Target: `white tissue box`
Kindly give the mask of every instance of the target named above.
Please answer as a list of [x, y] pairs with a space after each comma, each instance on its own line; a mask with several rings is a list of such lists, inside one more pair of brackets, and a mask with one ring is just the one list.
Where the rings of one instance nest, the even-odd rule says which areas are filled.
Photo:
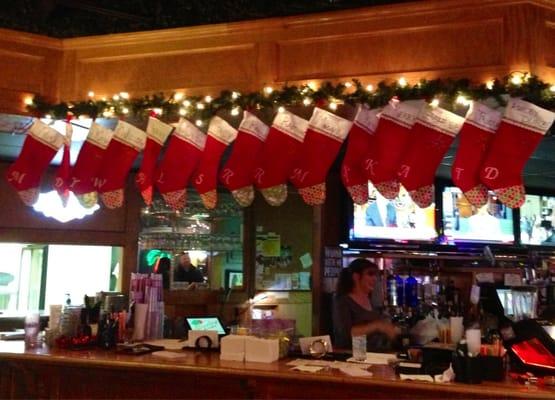
[[263, 339], [250, 336], [247, 336], [245, 343], [245, 360], [249, 362], [257, 362], [270, 363], [279, 359], [279, 339]]
[[229, 335], [222, 338], [220, 344], [220, 359], [223, 360], [240, 361], [244, 361], [245, 357], [245, 344], [247, 336], [235, 335]]

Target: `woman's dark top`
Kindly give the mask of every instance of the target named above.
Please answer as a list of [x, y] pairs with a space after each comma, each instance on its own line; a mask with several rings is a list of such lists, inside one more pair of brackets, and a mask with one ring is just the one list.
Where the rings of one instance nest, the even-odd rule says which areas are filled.
[[[338, 296], [337, 294], [334, 298], [333, 312], [332, 316], [334, 329], [334, 346], [345, 349], [350, 349], [352, 345], [351, 336], [351, 326], [372, 322], [377, 320], [384, 319], [378, 312], [364, 308], [357, 303], [348, 295]], [[367, 344], [368, 351], [383, 351], [390, 348], [390, 342], [386, 335], [380, 332], [375, 332], [368, 335]]]

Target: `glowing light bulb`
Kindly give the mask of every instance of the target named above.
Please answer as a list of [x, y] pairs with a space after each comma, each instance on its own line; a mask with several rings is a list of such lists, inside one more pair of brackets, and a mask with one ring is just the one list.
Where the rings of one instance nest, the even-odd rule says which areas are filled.
[[513, 85], [520, 86], [523, 82], [523, 78], [522, 74], [518, 73], [516, 73], [512, 75], [510, 80]]
[[285, 111], [285, 108], [282, 106], [281, 105], [278, 109], [278, 112], [281, 113]]
[[95, 92], [91, 90], [91, 91], [88, 92], [88, 96], [89, 98], [93, 98], [95, 96]]
[[372, 90], [374, 89], [372, 84], [368, 84], [366, 87], [366, 91], [370, 92], [374, 91]]
[[398, 85], [402, 88], [406, 87], [408, 83], [406, 79], [403, 77], [401, 77], [398, 81]]
[[318, 88], [316, 83], [312, 81], [307, 84], [307, 85], [311, 90], [316, 91], [317, 89]]
[[273, 91], [274, 89], [270, 86], [268, 86], [264, 88], [264, 92], [268, 95], [270, 95]]
[[120, 96], [116, 94], [117, 95], [115, 95], [111, 98], [115, 101], [119, 101], [120, 100]]
[[111, 111], [109, 110], [105, 110], [102, 115], [104, 116], [102, 117], [108, 118], [112, 116], [113, 115]]
[[240, 111], [240, 108], [238, 107], [234, 107], [233, 109], [232, 107], [231, 114], [232, 116], [236, 116], [239, 115]]
[[463, 95], [459, 95], [456, 99], [456, 103], [464, 106], [468, 106], [471, 104], [471, 100], [470, 100]]
[[234, 100], [240, 97], [240, 93], [235, 91], [231, 94], [232, 99], [234, 99]]
[[487, 81], [485, 85], [488, 90], [492, 90], [494, 86], [494, 81], [492, 80], [488, 80], [490, 81]]
[[28, 106], [32, 105], [33, 103], [33, 98], [31, 97], [26, 97], [24, 100], [24, 104]]
[[312, 102], [312, 100], [310, 98], [306, 97], [303, 100], [303, 104], [306, 106], [310, 105]]
[[179, 110], [179, 114], [180, 116], [184, 116], [187, 115], [187, 110], [184, 108], [180, 108]]
[[433, 107], [438, 107], [440, 102], [439, 99], [435, 98], [430, 102], [430, 105]]
[[182, 100], [184, 97], [184, 93], [182, 92], [176, 92], [173, 97], [174, 101], [178, 102]]
[[129, 93], [127, 92], [120, 92], [119, 95], [122, 99], [129, 99]]
[[350, 88], [352, 87], [352, 83], [348, 81], [349, 82], [345, 82], [344, 85], [346, 88]]
[[162, 115], [163, 111], [161, 108], [153, 108], [152, 111], [157, 115]]
[[201, 127], [203, 124], [202, 120], [199, 119], [195, 121], [195, 123], [197, 127]]
[[209, 103], [213, 100], [211, 96], [207, 95], [204, 99], [206, 103]]
[[337, 109], [337, 103], [335, 101], [331, 101], [333, 102], [330, 102], [328, 107], [330, 108], [328, 109], [335, 110]]
[[184, 100], [182, 104], [183, 104], [183, 106], [187, 107], [191, 106], [191, 102], [188, 100]]
[[197, 102], [197, 109], [202, 110], [206, 107], [205, 106], [204, 104], [199, 102], [198, 104]]
[[129, 109], [125, 107], [122, 108], [122, 112], [123, 114], [127, 114], [129, 113]]

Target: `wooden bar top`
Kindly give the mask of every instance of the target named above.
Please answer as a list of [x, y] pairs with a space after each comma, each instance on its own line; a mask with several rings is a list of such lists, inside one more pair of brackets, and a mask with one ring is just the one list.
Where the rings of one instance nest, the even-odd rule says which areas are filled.
[[[216, 394], [209, 390], [213, 385], [205, 385], [209, 391], [195, 393], [195, 397], [222, 397], [222, 386], [237, 382], [246, 391], [251, 390], [251, 397], [326, 397], [330, 398], [357, 397], [388, 398], [417, 397], [494, 398], [534, 398], [555, 399], [555, 388], [520, 384], [508, 380], [504, 382], [485, 382], [476, 385], [453, 383], [442, 384], [399, 380], [390, 366], [371, 366], [372, 377], [359, 378], [351, 377], [335, 369], [327, 369], [314, 373], [292, 371], [287, 359], [272, 363], [252, 363], [220, 360], [217, 352], [197, 352], [189, 350], [183, 352], [183, 358], [167, 359], [150, 354], [135, 356], [97, 349], [73, 350], [43, 348], [26, 350], [22, 341], [9, 342], [0, 341], [0, 368], [11, 367], [15, 372], [13, 379], [26, 380], [21, 370], [28, 372], [45, 367], [49, 370], [64, 369], [61, 379], [68, 380], [68, 372], [87, 371], [80, 379], [90, 377], [92, 381], [98, 382], [97, 372], [110, 370], [104, 377], [118, 377], [118, 383], [123, 375], [135, 376], [133, 386], [142, 381], [141, 375], [150, 379], [154, 377], [173, 376], [176, 382], [183, 382], [184, 377], [195, 377], [195, 382], [221, 382]], [[17, 382], [9, 382], [5, 376], [1, 383], [0, 397], [17, 397]], [[58, 392], [53, 392], [48, 388], [43, 388], [49, 397], [64, 397], [57, 387]], [[230, 397], [237, 396], [230, 385]], [[23, 397], [37, 393], [20, 393]], [[150, 397], [147, 392], [142, 392], [142, 397]], [[152, 397], [165, 397], [160, 392]], [[86, 393], [90, 397], [95, 397], [93, 393]], [[80, 389], [85, 384], [81, 380]]]

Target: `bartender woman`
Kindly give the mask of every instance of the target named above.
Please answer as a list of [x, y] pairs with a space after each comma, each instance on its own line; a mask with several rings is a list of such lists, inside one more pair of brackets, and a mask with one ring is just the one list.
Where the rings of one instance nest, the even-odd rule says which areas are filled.
[[342, 270], [338, 281], [336, 294], [334, 299], [333, 316], [335, 346], [346, 349], [351, 348], [351, 336], [367, 335], [367, 347], [369, 351], [384, 351], [390, 349], [392, 340], [398, 335], [399, 331], [393, 324], [372, 308], [370, 297], [375, 285], [378, 271], [377, 265], [367, 259], [359, 258], [351, 262], [348, 267]]

